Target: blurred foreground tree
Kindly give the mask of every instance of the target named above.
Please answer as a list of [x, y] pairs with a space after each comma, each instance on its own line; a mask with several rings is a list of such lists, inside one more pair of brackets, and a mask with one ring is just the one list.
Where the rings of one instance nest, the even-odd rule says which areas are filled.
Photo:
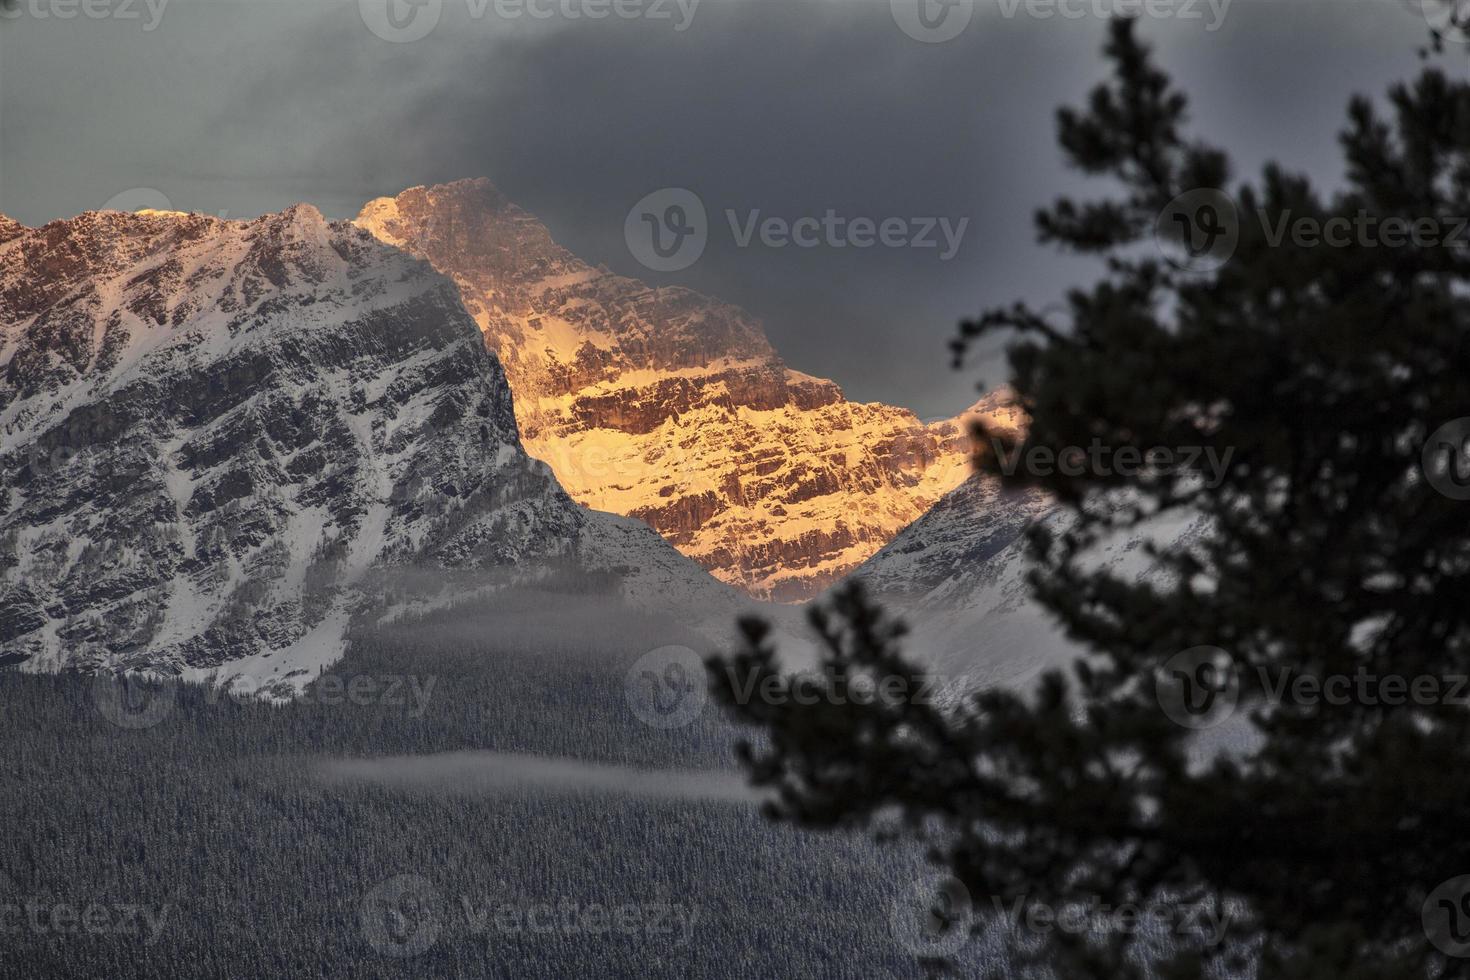
[[[1036, 217], [1041, 240], [1107, 260], [1100, 280], [1066, 293], [1065, 314], [1049, 318], [1021, 304], [963, 323], [955, 359], [976, 339], [1012, 330], [1011, 383], [1031, 422], [1018, 445], [980, 451], [978, 463], [995, 477], [1043, 485], [1058, 511], [1030, 531], [1033, 592], [1086, 655], [1027, 692], [992, 689], [949, 707], [902, 698], [793, 700], [763, 622], [743, 620], [744, 647], [711, 667], [714, 697], [762, 736], [742, 756], [755, 784], [775, 790], [771, 815], [809, 828], [871, 828], [923, 837], [953, 883], [934, 922], [978, 930], [1018, 901], [1065, 907], [1167, 909], [1162, 949], [1147, 929], [1049, 930], [1045, 943], [1018, 944], [1017, 955], [1060, 977], [1248, 975], [1266, 977], [1382, 978], [1466, 975], [1470, 959], [1470, 866], [1470, 688], [1470, 499], [1466, 448], [1470, 411], [1470, 257], [1463, 217], [1470, 216], [1470, 87], [1432, 68], [1389, 93], [1387, 119], [1369, 99], [1352, 98], [1342, 136], [1347, 183], [1331, 194], [1276, 166], [1231, 190], [1225, 152], [1185, 138], [1185, 102], [1123, 19], [1113, 24], [1106, 50], [1114, 72], [1081, 109], [1059, 112], [1059, 142], [1070, 164], [1119, 188], [1099, 202], [1059, 200]], [[812, 615], [822, 641], [825, 685], [923, 673], [901, 654], [901, 630], [855, 588]], [[1094, 445], [1138, 451], [1200, 447], [1230, 461], [1216, 481], [1186, 467], [1098, 468], [1076, 455]], [[1157, 573], [1139, 577], [1090, 560], [1105, 541], [1144, 542]], [[1199, 912], [1229, 918], [1224, 941], [1189, 922]], [[1069, 467], [1026, 465], [1042, 449]], [[1197, 534], [1159, 533], [1185, 519]]]

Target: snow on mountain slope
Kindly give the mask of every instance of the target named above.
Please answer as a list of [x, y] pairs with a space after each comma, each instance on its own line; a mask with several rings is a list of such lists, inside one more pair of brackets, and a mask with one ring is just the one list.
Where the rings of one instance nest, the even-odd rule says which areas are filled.
[[472, 573], [481, 584], [571, 569], [612, 582], [632, 601], [682, 605], [720, 614], [743, 601], [637, 522], [584, 510], [567, 497], [548, 468], [522, 451], [505, 377], [450, 280], [349, 223], [330, 223], [308, 205], [247, 222], [189, 214], [94, 212], [32, 230], [0, 219], [0, 660], [34, 669], [140, 668], [195, 677], [246, 669], [292, 686], [342, 653], [344, 631], [384, 569], [428, 567]]
[[915, 659], [957, 681], [976, 684], [1019, 683], [1041, 667], [1069, 657], [1061, 633], [1027, 594], [1024, 532], [1032, 520], [1043, 519], [1050, 505], [1040, 492], [1003, 490], [993, 477], [972, 475], [849, 576], [860, 581], [888, 610], [902, 617], [911, 629], [904, 648]]
[[[1024, 533], [1033, 521], [1065, 521], [1038, 489], [1002, 489], [995, 477], [974, 475], [852, 573], [887, 608], [905, 620], [911, 629], [904, 649], [916, 659], [964, 685], [1022, 684], [1046, 669], [1063, 666], [1083, 652], [1066, 635], [1054, 617], [1031, 597], [1025, 578], [1030, 566]], [[1089, 554], [1084, 566], [1138, 579], [1160, 580], [1156, 566], [1142, 547], [1145, 540], [1183, 544], [1202, 531], [1198, 518], [1171, 514], [1155, 520], [1138, 533], [1109, 539]]]
[[587, 506], [640, 518], [718, 577], [757, 595], [787, 602], [809, 598], [856, 566], [963, 480], [967, 470], [966, 427], [956, 419], [927, 425], [905, 409], [847, 401], [835, 383], [788, 369], [772, 349], [758, 322], [739, 309], [682, 288], [655, 288], [586, 264], [553, 241], [546, 228], [482, 179], [418, 188], [367, 203], [355, 222], [381, 239], [426, 259], [454, 281], [492, 350], [498, 352], [513, 391], [522, 440], [531, 454], [546, 461], [572, 496]]

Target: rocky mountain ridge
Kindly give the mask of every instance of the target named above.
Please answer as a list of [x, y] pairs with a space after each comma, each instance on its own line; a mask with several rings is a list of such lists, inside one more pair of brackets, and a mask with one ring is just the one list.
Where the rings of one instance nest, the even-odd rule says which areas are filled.
[[502, 363], [515, 397], [520, 435], [530, 454], [546, 461], [572, 496], [588, 506], [642, 519], [719, 578], [760, 597], [792, 602], [810, 598], [869, 557], [966, 477], [969, 468], [966, 428], [960, 418], [925, 424], [906, 409], [848, 401], [835, 383], [793, 370], [781, 361], [756, 320], [738, 308], [680, 287], [657, 288], [589, 265], [553, 241], [548, 229], [481, 178], [407, 191], [367, 203], [355, 221], [380, 239], [425, 259], [457, 284], [462, 299]]
[[252, 220], [232, 221], [194, 214], [93, 212], [33, 229], [0, 219], [0, 620], [0, 660], [30, 669], [142, 668], [188, 677], [248, 671], [290, 688], [341, 655], [344, 631], [386, 569], [474, 570], [479, 582], [570, 573], [619, 589], [626, 597], [731, 609], [736, 598], [637, 521], [588, 511], [571, 501], [546, 466], [526, 455], [519, 440], [510, 389], [452, 283], [428, 266], [346, 222], [330, 222], [308, 204]]

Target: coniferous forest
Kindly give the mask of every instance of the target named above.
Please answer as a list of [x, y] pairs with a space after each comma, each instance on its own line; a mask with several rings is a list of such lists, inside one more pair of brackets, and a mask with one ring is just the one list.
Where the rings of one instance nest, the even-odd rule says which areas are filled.
[[[444, 611], [355, 637], [349, 657], [331, 669], [306, 696], [278, 706], [190, 685], [134, 687], [115, 693], [87, 675], [0, 673], [0, 735], [9, 749], [0, 765], [5, 942], [0, 947], [0, 976], [63, 977], [662, 976], [902, 976], [913, 967], [894, 909], [924, 866], [878, 849], [863, 837], [800, 837], [764, 822], [754, 801], [738, 800], [741, 778], [731, 767], [733, 732], [713, 710], [689, 727], [662, 733], [635, 718], [623, 689], [628, 665], [671, 627], [624, 613], [614, 650], [575, 625], [617, 615], [594, 600], [562, 596], [562, 636], [550, 637], [527, 603]], [[329, 775], [325, 761], [465, 750], [571, 757], [623, 772], [658, 766], [667, 785], [681, 772], [723, 770], [730, 788], [713, 792], [698, 776], [688, 790], [582, 793], [573, 777], [564, 786], [394, 788]], [[373, 890], [402, 877], [425, 890], [420, 919], [406, 913], [412, 902], [375, 912]], [[374, 678], [375, 694], [350, 698], [352, 678]]]

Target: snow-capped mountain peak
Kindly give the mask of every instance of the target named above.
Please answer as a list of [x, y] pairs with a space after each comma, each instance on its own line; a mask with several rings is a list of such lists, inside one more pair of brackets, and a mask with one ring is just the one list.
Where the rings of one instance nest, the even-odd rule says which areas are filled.
[[198, 676], [248, 668], [291, 687], [340, 654], [347, 624], [364, 600], [369, 572], [408, 565], [528, 575], [549, 564], [616, 571], [635, 593], [684, 588], [721, 602], [730, 597], [651, 533], [632, 534], [618, 518], [585, 512], [520, 445], [509, 388], [452, 284], [422, 262], [345, 222], [328, 222], [314, 206], [300, 205], [250, 221], [232, 221], [195, 214], [91, 212], [33, 229], [0, 221], [0, 461], [6, 474], [0, 522], [0, 658], [35, 668], [133, 667]]

